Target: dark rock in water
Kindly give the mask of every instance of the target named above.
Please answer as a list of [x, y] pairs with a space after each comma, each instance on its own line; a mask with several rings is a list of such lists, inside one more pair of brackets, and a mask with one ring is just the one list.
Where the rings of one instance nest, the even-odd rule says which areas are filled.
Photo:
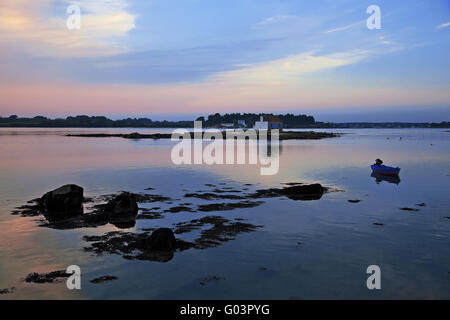
[[103, 276], [90, 280], [91, 283], [93, 283], [97, 284], [106, 282], [119, 279], [115, 276], [106, 275], [104, 276]]
[[223, 195], [225, 194], [220, 194], [208, 192], [204, 193], [186, 193], [183, 197], [189, 198], [193, 197], [205, 200], [222, 199], [228, 199], [235, 200], [246, 199], [246, 197], [237, 195], [229, 194]]
[[[193, 245], [181, 240], [176, 240], [175, 245], [169, 240], [172, 245], [173, 249], [167, 250], [160, 250], [149, 248], [148, 244], [150, 236], [146, 233], [137, 234], [133, 233], [111, 232], [101, 236], [87, 236], [83, 237], [84, 241], [93, 242], [90, 247], [85, 247], [84, 250], [98, 255], [102, 255], [106, 253], [113, 254], [120, 254], [123, 258], [131, 260], [145, 260], [162, 262], [166, 262], [172, 259], [175, 252], [188, 249]], [[157, 247], [155, 239], [153, 245]]]
[[261, 201], [240, 201], [242, 202], [220, 203], [216, 203], [201, 205], [198, 206], [198, 210], [203, 212], [220, 211], [224, 211], [233, 210], [239, 208], [251, 208], [256, 207], [264, 203]]
[[323, 194], [327, 189], [320, 184], [311, 184], [309, 185], [296, 185], [290, 186], [283, 188], [274, 188], [261, 190], [257, 190], [255, 194], [248, 195], [249, 198], [263, 198], [274, 197], [285, 196], [293, 200], [317, 200], [321, 198]]
[[26, 282], [31, 283], [29, 282], [36, 283], [51, 283], [55, 281], [59, 278], [66, 278], [72, 275], [68, 273], [67, 274], [65, 270], [58, 270], [60, 271], [55, 271], [47, 273], [42, 274], [36, 273], [30, 273], [25, 279]]
[[192, 208], [185, 206], [179, 205], [181, 206], [178, 206], [172, 207], [164, 211], [165, 212], [175, 213], [184, 212], [195, 212]]
[[349, 203], [357, 203], [361, 202], [361, 200], [348, 200]]
[[0, 289], [0, 295], [5, 294], [11, 294], [15, 292], [15, 287], [11, 287], [11, 288]]
[[281, 189], [280, 192], [281, 194], [298, 196], [309, 195], [320, 195], [324, 193], [325, 191], [321, 184], [312, 184], [308, 185], [299, 185], [291, 186]]
[[[204, 249], [216, 247], [228, 241], [234, 240], [238, 234], [242, 233], [255, 231], [262, 226], [239, 222], [231, 221], [219, 216], [207, 216], [187, 222], [181, 222], [176, 224], [176, 228], [173, 233], [170, 229], [147, 229], [143, 231], [153, 231], [153, 233], [136, 233], [117, 231], [109, 232], [103, 235], [84, 236], [83, 240], [90, 242], [90, 246], [83, 249], [98, 256], [106, 254], [120, 254], [124, 259], [137, 260], [146, 260], [151, 261], [166, 262], [172, 259], [175, 253], [189, 249]], [[179, 234], [190, 232], [212, 225], [209, 229], [204, 229], [200, 231], [200, 237], [196, 238], [193, 242], [188, 242], [175, 238], [174, 233]]]
[[136, 221], [135, 220], [130, 218], [131, 219], [115, 219], [110, 221], [111, 224], [120, 229], [129, 229], [135, 227], [136, 223]]
[[132, 194], [136, 197], [136, 201], [140, 203], [144, 203], [161, 202], [165, 202], [169, 203], [169, 200], [171, 200], [171, 198], [160, 195], [152, 194]]
[[174, 234], [172, 230], [168, 228], [159, 228], [152, 232], [151, 236], [146, 240], [146, 249], [153, 251], [172, 251], [176, 250], [177, 245], [176, 240]]
[[110, 223], [121, 229], [128, 229], [134, 227], [137, 219], [162, 218], [161, 213], [153, 212], [149, 212], [149, 209], [142, 208], [143, 213], [149, 213], [138, 216], [137, 214], [139, 210], [137, 203], [163, 202], [171, 199], [160, 195], [146, 194], [138, 194], [126, 192], [118, 194], [110, 194], [98, 196], [89, 199], [85, 198], [83, 200], [86, 211], [83, 215], [83, 209], [78, 212], [74, 212], [69, 215], [62, 212], [49, 213], [43, 209], [43, 197], [29, 202], [29, 204], [18, 207], [11, 214], [19, 214], [23, 216], [36, 216], [44, 214], [46, 221], [42, 220], [40, 226], [63, 230], [88, 227], [97, 227]]
[[380, 226], [385, 226], [383, 225], [385, 224], [376, 222], [372, 224], [375, 224], [373, 225]]
[[82, 206], [84, 198], [83, 195], [83, 188], [79, 186], [72, 184], [68, 184], [47, 193], [40, 199], [39, 198], [39, 203], [43, 210], [48, 213], [53, 214], [55, 213], [65, 215], [79, 215], [82, 211]]
[[123, 192], [108, 202], [105, 206], [104, 210], [107, 215], [112, 219], [119, 218], [124, 218], [135, 217], [138, 212], [138, 207], [136, 197], [134, 194], [127, 192]]
[[150, 209], [145, 208], [141, 208], [142, 213], [136, 216], [137, 221], [138, 220], [145, 219], [159, 219], [163, 218], [163, 216], [160, 212], [154, 211], [153, 211]]
[[418, 203], [420, 204], [416, 204], [416, 206], [425, 207], [426, 205], [426, 203]]
[[[32, 217], [37, 216], [42, 214], [42, 208], [39, 204], [39, 200], [38, 198], [33, 204], [23, 205], [15, 208], [17, 209], [11, 212], [11, 214], [15, 215], [19, 215], [19, 214], [23, 217]], [[34, 202], [27, 202], [29, 203], [33, 203]]]
[[221, 277], [216, 275], [212, 275], [214, 276], [209, 276], [205, 278], [200, 281], [200, 285], [202, 285], [203, 286], [212, 281], [216, 281], [218, 280], [225, 279]]
[[400, 210], [409, 211], [419, 211], [419, 209], [412, 208], [406, 207], [402, 207], [404, 208], [400, 208]]
[[262, 228], [264, 226], [231, 221], [220, 216], [207, 216], [200, 219], [195, 219], [189, 222], [181, 222], [175, 225], [177, 226], [173, 233], [180, 234], [200, 229], [206, 225], [212, 225], [212, 227], [208, 229], [203, 229], [200, 233], [200, 237], [194, 240], [193, 245], [194, 249], [204, 249], [216, 247], [228, 241], [233, 240], [238, 234], [256, 231], [258, 228]]

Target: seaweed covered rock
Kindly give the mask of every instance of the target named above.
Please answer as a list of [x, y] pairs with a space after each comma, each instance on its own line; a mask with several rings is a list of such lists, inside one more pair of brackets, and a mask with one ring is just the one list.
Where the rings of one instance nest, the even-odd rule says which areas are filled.
[[176, 250], [177, 246], [176, 240], [174, 234], [172, 230], [168, 228], [159, 228], [152, 232], [151, 236], [147, 239], [145, 245], [147, 250], [154, 251], [172, 251]]
[[123, 192], [111, 200], [105, 205], [104, 212], [108, 215], [110, 219], [121, 219], [125, 218], [126, 219], [136, 217], [138, 210], [137, 200], [135, 195], [131, 193], [127, 192]]
[[297, 185], [284, 188], [278, 191], [280, 194], [285, 195], [290, 198], [296, 200], [315, 200], [320, 199], [325, 191], [325, 188], [321, 184], [315, 183], [317, 184], [303, 185]]
[[304, 185], [302, 184], [294, 185], [282, 188], [274, 188], [258, 190], [253, 194], [252, 194], [247, 197], [254, 198], [267, 198], [274, 197], [285, 196], [293, 200], [317, 200], [321, 198], [323, 194], [328, 190], [324, 187], [322, 185], [317, 183], [318, 184], [314, 184]]
[[43, 210], [48, 213], [74, 214], [78, 214], [82, 211], [83, 195], [83, 188], [74, 184], [67, 184], [47, 193], [41, 198], [39, 199], [39, 203]]

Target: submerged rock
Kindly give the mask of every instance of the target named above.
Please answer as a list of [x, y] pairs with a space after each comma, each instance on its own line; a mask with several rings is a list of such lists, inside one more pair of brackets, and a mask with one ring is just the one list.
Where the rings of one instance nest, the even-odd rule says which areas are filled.
[[264, 203], [261, 201], [240, 201], [242, 202], [220, 203], [216, 203], [200, 205], [198, 207], [198, 211], [206, 212], [217, 211], [224, 211], [233, 210], [239, 208], [251, 208], [256, 207]]
[[0, 289], [0, 295], [7, 294], [11, 294], [15, 292], [15, 287], [11, 287], [11, 288]]
[[414, 211], [416, 212], [421, 210], [415, 208], [403, 207], [404, 208], [400, 208], [400, 210], [407, 211]]
[[91, 247], [85, 247], [84, 250], [98, 255], [102, 255], [106, 253], [113, 254], [120, 254], [124, 259], [137, 260], [146, 260], [162, 262], [166, 262], [172, 259], [175, 252], [190, 249], [193, 245], [187, 242], [175, 239], [174, 235], [164, 228], [155, 230], [150, 236], [147, 232], [136, 234], [137, 233], [110, 232], [102, 236], [83, 236], [84, 241], [92, 242]]
[[215, 275], [211, 276], [206, 277], [200, 281], [200, 285], [203, 286], [204, 286], [210, 282], [213, 281], [215, 281], [220, 280], [225, 278]]
[[63, 186], [52, 191], [48, 192], [38, 201], [42, 209], [46, 212], [50, 214], [77, 215], [82, 212], [83, 196], [83, 188], [74, 184], [68, 184]]
[[[99, 256], [106, 254], [120, 254], [124, 259], [137, 260], [146, 260], [162, 262], [166, 262], [172, 259], [175, 253], [189, 249], [204, 249], [216, 247], [228, 241], [235, 239], [238, 234], [242, 233], [255, 231], [263, 226], [253, 225], [248, 223], [234, 222], [219, 216], [207, 216], [200, 219], [196, 219], [188, 222], [183, 222], [177, 223], [174, 231], [167, 228], [163, 228], [154, 230], [148, 229], [154, 233], [149, 234], [149, 232], [141, 233], [121, 232], [117, 231], [109, 232], [101, 236], [84, 236], [83, 240], [91, 243], [89, 247], [85, 247], [84, 250]], [[200, 236], [192, 242], [188, 242], [175, 238], [174, 234], [179, 234], [188, 233], [201, 228]], [[205, 229], [202, 228], [206, 226], [212, 227]]]
[[47, 273], [40, 274], [38, 273], [30, 273], [25, 279], [26, 282], [30, 283], [51, 283], [56, 281], [60, 278], [66, 278], [72, 275], [68, 273], [67, 274], [65, 270], [57, 270], [59, 271], [55, 271]]
[[426, 203], [418, 203], [420, 204], [416, 204], [416, 206], [425, 207], [426, 205]]
[[226, 194], [228, 195], [214, 193], [208, 192], [204, 193], [187, 193], [183, 196], [189, 198], [197, 198], [205, 200], [221, 199], [225, 199], [236, 200], [246, 199], [246, 197], [244, 196], [235, 195], [231, 194], [232, 195]]
[[175, 213], [184, 212], [195, 212], [192, 208], [182, 205], [178, 206], [172, 207], [164, 211], [165, 212]]
[[103, 276], [90, 280], [91, 283], [93, 283], [97, 284], [106, 282], [119, 279], [115, 276], [106, 275], [104, 276]]

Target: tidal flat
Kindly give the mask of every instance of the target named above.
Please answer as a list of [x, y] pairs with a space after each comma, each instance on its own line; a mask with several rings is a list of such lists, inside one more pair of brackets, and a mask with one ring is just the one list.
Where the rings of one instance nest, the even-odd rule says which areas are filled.
[[[450, 242], [449, 198], [450, 186], [450, 141], [446, 132], [436, 129], [341, 129], [343, 135], [330, 139], [284, 140], [280, 147], [280, 171], [274, 176], [261, 176], [257, 165], [174, 165], [169, 156], [174, 143], [167, 139], [122, 139], [137, 130], [140, 135], [171, 134], [169, 129], [16, 129], [0, 129], [0, 271], [0, 299], [50, 299], [57, 298], [80, 299], [333, 299], [362, 298], [373, 299], [450, 299], [450, 258], [447, 253]], [[82, 213], [66, 219], [49, 219], [35, 201], [47, 192], [67, 184], [76, 184], [84, 188]], [[138, 206], [137, 216], [129, 221], [112, 219], [101, 214], [106, 204], [124, 191], [133, 194]], [[149, 250], [148, 241], [157, 229], [171, 229], [175, 240], [172, 250]], [[403, 168], [397, 180], [372, 175], [369, 166], [377, 157], [389, 164]], [[82, 271], [82, 290], [67, 290], [65, 269], [70, 265], [78, 265]], [[372, 291], [366, 287], [368, 265], [379, 265], [382, 273], [382, 290]], [[323, 193], [300, 194], [288, 191], [315, 184], [323, 186]], [[98, 134], [110, 134], [109, 139], [94, 136]]]

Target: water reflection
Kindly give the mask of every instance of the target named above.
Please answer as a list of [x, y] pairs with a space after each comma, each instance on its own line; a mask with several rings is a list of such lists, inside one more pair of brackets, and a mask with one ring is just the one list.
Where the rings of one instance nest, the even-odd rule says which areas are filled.
[[[379, 264], [384, 271], [384, 281], [395, 285], [387, 286], [377, 294], [381, 298], [448, 298], [450, 293], [448, 280], [450, 224], [446, 218], [450, 204], [450, 141], [447, 133], [435, 130], [346, 130], [353, 133], [337, 138], [314, 141], [280, 141], [280, 172], [271, 176], [260, 176], [260, 166], [246, 165], [173, 165], [170, 152], [175, 143], [168, 140], [138, 140], [64, 137], [80, 129], [41, 130], [10, 129], [12, 135], [0, 134], [0, 289], [16, 287], [17, 291], [3, 298], [72, 298], [81, 297], [105, 299], [118, 298], [222, 299], [339, 298], [373, 298], [373, 293], [366, 290], [364, 274], [368, 265]], [[150, 186], [155, 194], [169, 196], [175, 203], [157, 201], [141, 208], [146, 217], [130, 224], [94, 224], [77, 228], [43, 228], [39, 217], [22, 217], [9, 214], [14, 208], [68, 182], [84, 186], [88, 197], [117, 193], [123, 190], [140, 194]], [[92, 255], [97, 251], [87, 252], [84, 247], [107, 248], [112, 241], [124, 246], [128, 242], [118, 236], [125, 234], [140, 234], [160, 227], [172, 228], [181, 240], [196, 244], [194, 249], [181, 251], [168, 263], [155, 263], [150, 259], [143, 261], [137, 258], [123, 259], [124, 254]], [[176, 207], [209, 208], [213, 204], [223, 207], [233, 200], [186, 198], [187, 193], [203, 194], [210, 191], [206, 185], [228, 191], [219, 195], [245, 196], [262, 189], [279, 188], [282, 182], [309, 184], [317, 183], [346, 191], [326, 193], [319, 201], [292, 201], [286, 197], [269, 197], [259, 206], [222, 211], [215, 208], [210, 217], [203, 212], [169, 210]], [[62, 269], [72, 264], [80, 265], [85, 275], [82, 292], [69, 292], [64, 283], [47, 285], [27, 284], [20, 279], [32, 272], [44, 273]], [[401, 179], [374, 175], [368, 176], [368, 166], [377, 156], [394, 160], [402, 169], [402, 179], [408, 182], [399, 185]], [[88, 280], [108, 274], [119, 277], [113, 284], [103, 286], [93, 284]], [[211, 275], [217, 275], [227, 280], [202, 287], [199, 280]], [[243, 223], [263, 227], [247, 232], [234, 233], [244, 228]], [[248, 150], [236, 151], [233, 156], [248, 159]], [[398, 209], [424, 203], [408, 214]], [[84, 237], [102, 237], [106, 234], [110, 236], [99, 241], [85, 241]], [[148, 133], [151, 130], [121, 129], [121, 131]], [[95, 129], [99, 132], [118, 132], [111, 129]], [[158, 219], [151, 219], [150, 212], [159, 213]], [[348, 199], [359, 199], [358, 204], [349, 204]], [[269, 144], [268, 157], [274, 155]], [[161, 129], [151, 129], [155, 132], [166, 132]], [[391, 137], [403, 136], [402, 141]]]
[[375, 178], [376, 183], [379, 184], [383, 181], [385, 181], [389, 183], [396, 184], [398, 185], [401, 181], [399, 177], [388, 176], [377, 174], [372, 172], [371, 177]]

